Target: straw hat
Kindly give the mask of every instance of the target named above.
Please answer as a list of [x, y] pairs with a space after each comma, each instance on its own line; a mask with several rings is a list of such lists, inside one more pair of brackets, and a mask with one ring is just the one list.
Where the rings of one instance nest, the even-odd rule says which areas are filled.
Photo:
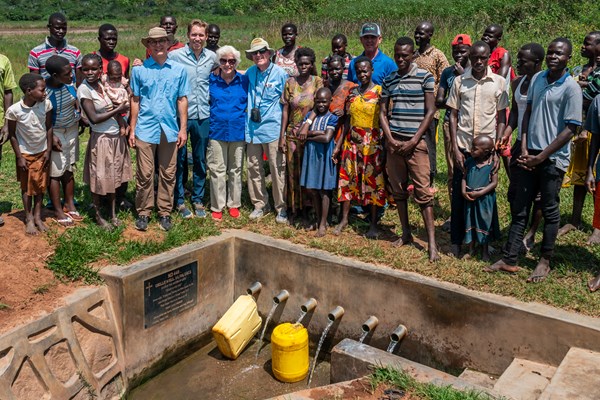
[[262, 38], [256, 38], [252, 40], [250, 48], [251, 49], [245, 50], [246, 56], [249, 60], [252, 60], [252, 54], [260, 50], [266, 48], [272, 55], [274, 51], [274, 50], [270, 48], [267, 41]]
[[149, 36], [144, 37], [141, 39], [141, 43], [146, 47], [148, 47], [148, 41], [151, 39], [156, 39], [167, 38], [171, 44], [174, 40], [174, 36], [171, 34], [167, 34], [167, 33], [165, 29], [160, 27], [154, 27], [149, 30], [148, 35]]

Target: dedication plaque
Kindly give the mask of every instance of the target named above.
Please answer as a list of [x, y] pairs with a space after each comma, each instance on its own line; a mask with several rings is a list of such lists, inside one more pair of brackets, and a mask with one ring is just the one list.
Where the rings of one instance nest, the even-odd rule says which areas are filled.
[[144, 327], [145, 329], [169, 319], [196, 305], [197, 301], [197, 261], [193, 262], [144, 281]]

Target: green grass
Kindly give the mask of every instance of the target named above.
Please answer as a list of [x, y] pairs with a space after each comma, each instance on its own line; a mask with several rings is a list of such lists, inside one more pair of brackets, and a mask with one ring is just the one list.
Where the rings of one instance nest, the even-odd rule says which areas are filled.
[[389, 368], [377, 367], [370, 377], [370, 383], [373, 390], [380, 385], [390, 386], [397, 389], [410, 393], [411, 398], [422, 400], [493, 400], [491, 396], [474, 390], [466, 391], [460, 391], [449, 386], [438, 386], [428, 383], [422, 383], [417, 381], [410, 375], [404, 371], [388, 367]]

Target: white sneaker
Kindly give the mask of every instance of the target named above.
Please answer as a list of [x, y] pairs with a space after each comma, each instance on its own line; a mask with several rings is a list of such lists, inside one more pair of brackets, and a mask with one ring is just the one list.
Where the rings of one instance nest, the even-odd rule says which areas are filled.
[[254, 209], [249, 216], [250, 221], [251, 220], [254, 220], [262, 218], [264, 216], [264, 212], [263, 209]]
[[283, 210], [279, 212], [275, 219], [276, 222], [280, 224], [286, 224], [288, 223], [288, 219], [287, 212], [284, 210]]

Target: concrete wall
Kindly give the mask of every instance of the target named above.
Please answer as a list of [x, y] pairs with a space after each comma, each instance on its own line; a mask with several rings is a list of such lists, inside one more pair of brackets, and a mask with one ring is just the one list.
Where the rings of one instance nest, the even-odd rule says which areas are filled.
[[235, 252], [236, 266], [235, 292], [239, 293], [252, 282], [259, 281], [264, 285], [258, 301], [259, 311], [264, 315], [270, 310], [273, 293], [286, 288], [290, 293], [290, 298], [277, 319], [283, 321], [295, 320], [299, 312], [299, 305], [310, 297], [315, 297], [320, 303], [308, 328], [314, 341], [327, 323], [326, 313], [339, 304], [347, 311], [327, 344], [331, 346], [346, 337], [356, 339], [361, 335], [360, 325], [371, 315], [377, 316], [380, 322], [369, 344], [385, 350], [389, 342], [388, 335], [400, 322], [408, 327], [409, 334], [396, 353], [411, 360], [454, 373], [466, 367], [494, 374], [501, 374], [515, 357], [556, 365], [562, 360], [569, 348], [575, 346], [600, 351], [600, 320], [582, 316], [538, 304], [528, 304], [507, 298], [468, 290], [456, 285], [444, 283], [415, 274], [371, 265], [294, 245], [287, 242], [245, 232], [236, 232]]

